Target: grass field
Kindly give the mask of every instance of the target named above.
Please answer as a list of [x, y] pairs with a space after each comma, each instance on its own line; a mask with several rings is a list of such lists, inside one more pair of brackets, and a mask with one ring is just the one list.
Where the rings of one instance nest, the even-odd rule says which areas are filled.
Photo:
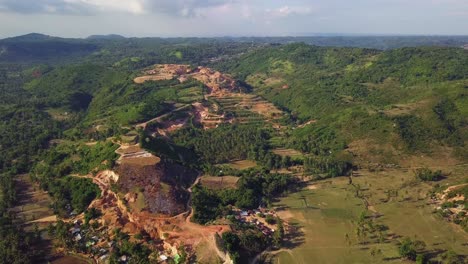
[[[286, 243], [285, 249], [275, 253], [275, 263], [405, 263], [398, 256], [398, 241], [405, 237], [409, 237], [415, 240], [421, 240], [426, 243], [425, 253], [437, 259], [437, 255], [447, 250], [453, 250], [460, 255], [468, 255], [466, 244], [468, 240], [468, 234], [462, 231], [459, 227], [444, 220], [432, 213], [432, 205], [427, 205], [428, 199], [427, 194], [434, 183], [430, 184], [413, 181], [414, 177], [411, 171], [405, 170], [391, 170], [380, 172], [361, 171], [359, 177], [354, 177], [353, 184], [359, 187], [363, 196], [355, 197], [355, 187], [348, 185], [348, 178], [338, 178], [318, 182], [308, 186], [299, 192], [291, 194], [281, 199], [274, 205], [284, 209], [279, 211], [280, 216], [299, 228], [300, 232], [292, 242]], [[373, 223], [386, 226], [388, 230], [384, 231], [384, 239], [380, 242], [372, 234], [365, 238], [358, 238], [356, 232], [359, 216], [363, 211], [370, 215], [379, 213], [380, 217], [373, 218]], [[450, 168], [451, 176], [438, 184], [442, 185], [456, 183], [466, 176], [466, 168]], [[398, 195], [389, 199], [386, 192], [393, 189], [398, 191]], [[370, 255], [373, 249], [381, 250], [378, 254]], [[367, 212], [363, 198], [368, 200], [369, 204]]]

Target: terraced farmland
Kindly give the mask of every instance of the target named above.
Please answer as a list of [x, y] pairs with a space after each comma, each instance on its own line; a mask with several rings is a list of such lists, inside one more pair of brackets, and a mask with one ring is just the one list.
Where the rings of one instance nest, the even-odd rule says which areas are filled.
[[217, 96], [208, 97], [219, 106], [219, 110], [224, 112], [227, 118], [243, 124], [261, 123], [267, 121], [267, 122], [281, 117], [283, 113], [272, 104], [271, 103], [256, 95], [246, 94], [236, 94], [232, 93], [221, 97]]

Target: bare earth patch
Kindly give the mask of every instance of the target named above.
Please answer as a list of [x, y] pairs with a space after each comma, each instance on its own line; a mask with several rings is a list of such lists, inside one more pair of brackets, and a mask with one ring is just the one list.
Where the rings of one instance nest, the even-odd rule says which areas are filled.
[[147, 76], [144, 76], [135, 78], [134, 81], [135, 83], [140, 84], [141, 84], [147, 81], [154, 81], [169, 80], [173, 79], [173, 76], [166, 74], [168, 75]]

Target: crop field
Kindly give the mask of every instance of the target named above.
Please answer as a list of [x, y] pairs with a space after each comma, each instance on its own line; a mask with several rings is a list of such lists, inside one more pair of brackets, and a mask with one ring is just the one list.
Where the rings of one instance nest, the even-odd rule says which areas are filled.
[[240, 160], [236, 161], [233, 161], [225, 165], [227, 165], [231, 167], [238, 170], [242, 170], [252, 168], [257, 166], [257, 165], [254, 161], [246, 160]]
[[214, 98], [216, 102], [225, 113], [229, 113], [233, 117], [240, 123], [260, 123], [264, 121], [264, 117], [259, 114], [249, 110], [247, 106], [240, 106], [244, 99], [240, 96], [236, 96], [235, 95], [231, 96], [221, 97]]
[[293, 158], [295, 158], [302, 157], [303, 155], [302, 153], [298, 151], [293, 149], [277, 148], [278, 149], [274, 149], [273, 152], [274, 153], [281, 156], [289, 156]]
[[233, 93], [222, 97], [211, 97], [219, 106], [224, 112], [229, 113], [240, 123], [262, 123], [262, 122], [278, 118], [282, 116], [283, 112], [277, 108], [271, 103], [258, 96], [249, 94], [237, 94]]
[[[287, 242], [285, 249], [275, 253], [274, 263], [308, 263], [312, 260], [316, 263], [402, 263], [398, 251], [398, 242], [405, 237], [409, 237], [414, 240], [422, 240], [426, 245], [424, 251], [434, 259], [446, 249], [450, 249], [461, 255], [468, 255], [466, 244], [468, 240], [468, 234], [462, 231], [460, 227], [450, 223], [432, 213], [433, 207], [427, 204], [429, 200], [427, 194], [433, 188], [433, 184], [415, 182], [411, 170], [395, 170], [376, 172], [360, 171], [358, 176], [353, 178], [353, 185], [349, 185], [348, 179], [344, 177], [321, 181], [308, 186], [299, 192], [291, 194], [281, 199], [275, 204], [279, 209], [279, 215], [292, 225], [298, 227], [300, 231], [294, 240]], [[358, 237], [357, 232], [358, 221], [363, 211], [373, 224], [385, 227], [380, 239], [373, 233], [363, 237]], [[452, 167], [444, 169], [451, 171], [450, 177], [438, 183], [442, 185], [457, 183], [462, 180], [465, 168]], [[398, 194], [388, 197], [391, 190], [398, 190]], [[362, 196], [356, 197], [356, 185]], [[367, 199], [368, 203], [367, 210], [363, 198]]]
[[221, 177], [213, 176], [202, 176], [200, 180], [202, 186], [206, 187], [209, 189], [217, 190], [224, 189], [233, 189], [237, 188], [237, 183], [239, 179], [239, 177], [231, 176], [219, 176]]

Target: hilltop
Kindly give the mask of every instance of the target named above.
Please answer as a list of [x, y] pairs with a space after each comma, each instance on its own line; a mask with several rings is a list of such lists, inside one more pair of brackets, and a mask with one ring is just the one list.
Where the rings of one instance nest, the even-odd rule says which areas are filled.
[[86, 39], [93, 40], [115, 40], [123, 39], [127, 38], [121, 35], [115, 34], [109, 34], [107, 35], [91, 35], [86, 38]]

